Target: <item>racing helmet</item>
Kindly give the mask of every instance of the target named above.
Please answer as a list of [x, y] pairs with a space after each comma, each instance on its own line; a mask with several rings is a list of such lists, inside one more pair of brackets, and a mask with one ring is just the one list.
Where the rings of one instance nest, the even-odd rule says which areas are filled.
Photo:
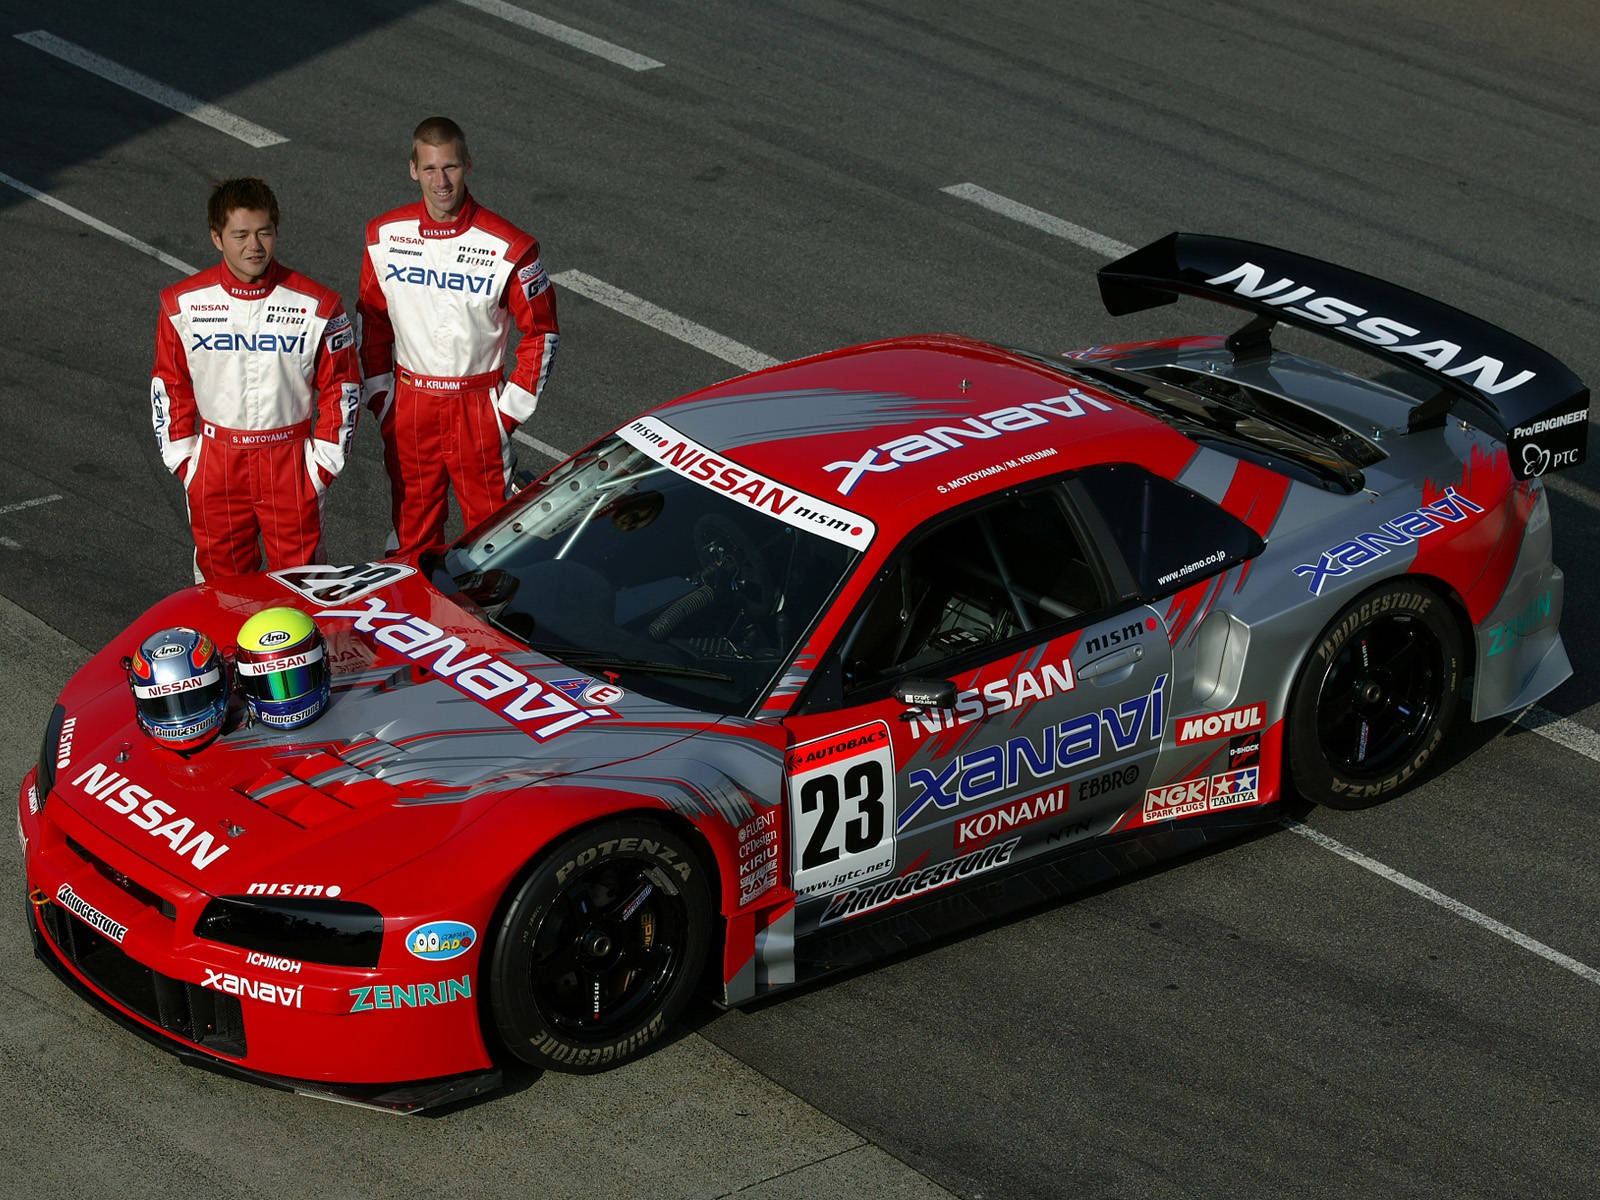
[[185, 627], [170, 627], [149, 636], [140, 645], [136, 653], [122, 660], [134, 699], [137, 724], [146, 735], [175, 750], [188, 751], [204, 746], [222, 727], [227, 711], [230, 691], [227, 663], [208, 635]]
[[330, 684], [325, 639], [314, 621], [299, 609], [283, 606], [264, 609], [248, 619], [238, 632], [235, 663], [245, 701], [256, 720], [275, 728], [291, 729], [306, 725], [320, 716], [330, 701]]

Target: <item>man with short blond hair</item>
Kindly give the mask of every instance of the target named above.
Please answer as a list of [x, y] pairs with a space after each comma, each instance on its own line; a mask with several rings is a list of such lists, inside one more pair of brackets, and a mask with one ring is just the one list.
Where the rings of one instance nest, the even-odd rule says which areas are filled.
[[322, 508], [325, 489], [344, 467], [359, 411], [359, 372], [350, 322], [336, 293], [278, 264], [274, 258], [280, 213], [273, 191], [259, 178], [229, 178], [214, 188], [206, 204], [211, 235], [222, 261], [162, 291], [151, 390], [152, 419], [164, 465], [183, 480], [195, 547], [196, 582], [261, 570], [263, 559], [273, 569], [324, 561]]
[[[420, 186], [421, 199], [369, 222], [356, 312], [364, 400], [379, 416], [390, 483], [394, 550], [407, 555], [442, 541], [451, 485], [468, 529], [486, 519], [506, 498], [514, 458], [509, 435], [534, 412], [559, 341], [555, 298], [533, 237], [475, 202], [465, 183], [473, 164], [462, 130], [449, 118], [430, 117], [413, 132], [410, 173]], [[522, 334], [509, 378], [501, 380], [511, 326]]]

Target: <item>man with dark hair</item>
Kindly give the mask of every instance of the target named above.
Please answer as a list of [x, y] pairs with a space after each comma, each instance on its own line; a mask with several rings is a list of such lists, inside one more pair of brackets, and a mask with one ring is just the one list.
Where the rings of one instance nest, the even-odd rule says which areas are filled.
[[261, 570], [263, 542], [267, 566], [273, 569], [323, 561], [322, 503], [326, 487], [343, 468], [359, 412], [359, 372], [349, 320], [336, 293], [278, 264], [274, 258], [280, 208], [270, 188], [258, 178], [235, 178], [216, 185], [207, 204], [212, 239], [222, 262], [162, 291], [151, 393], [154, 426], [164, 465], [183, 480], [195, 546], [195, 579], [202, 581]]
[[[395, 549], [404, 555], [441, 542], [452, 484], [468, 529], [487, 518], [505, 499], [514, 461], [509, 434], [535, 410], [559, 341], [555, 299], [534, 238], [476, 203], [465, 186], [472, 160], [461, 128], [446, 117], [424, 120], [413, 133], [410, 172], [420, 186], [422, 199], [369, 222], [356, 311], [364, 400], [379, 416], [390, 486]], [[521, 334], [511, 375], [501, 383], [511, 325]]]

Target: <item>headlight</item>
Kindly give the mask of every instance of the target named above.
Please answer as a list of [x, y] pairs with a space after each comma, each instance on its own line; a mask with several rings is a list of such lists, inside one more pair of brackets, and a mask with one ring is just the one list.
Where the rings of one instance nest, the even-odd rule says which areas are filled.
[[53, 709], [45, 730], [39, 753], [36, 780], [39, 807], [41, 811], [53, 786], [61, 731], [65, 718], [65, 707], [58, 703]]
[[376, 967], [381, 951], [383, 920], [377, 910], [368, 905], [340, 900], [265, 898], [238, 895], [218, 897], [208, 903], [194, 929], [198, 937], [278, 956], [338, 966]]

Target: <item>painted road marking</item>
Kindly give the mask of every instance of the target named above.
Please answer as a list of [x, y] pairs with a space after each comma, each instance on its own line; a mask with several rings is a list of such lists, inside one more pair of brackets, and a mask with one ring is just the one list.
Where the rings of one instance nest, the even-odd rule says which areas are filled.
[[1008, 198], [971, 183], [962, 183], [943, 187], [941, 192], [972, 202], [1009, 218], [1072, 242], [1110, 258], [1119, 258], [1133, 251], [1134, 247]]
[[126, 245], [150, 256], [187, 275], [196, 273], [198, 269], [57, 199], [37, 190], [6, 174], [0, 173], [1, 182]]
[[457, 0], [461, 4], [517, 25], [532, 32], [545, 36], [634, 71], [642, 71], [663, 67], [664, 63], [547, 18], [532, 13], [501, 0]]
[[524, 432], [520, 428], [511, 433], [514, 439], [559, 462], [569, 457], [567, 453], [547, 443]]
[[554, 282], [707, 352], [748, 372], [775, 365], [780, 361], [647, 301], [579, 271], [570, 270], [551, 277]]
[[286, 137], [100, 56], [80, 46], [43, 30], [14, 34], [17, 39], [208, 126], [258, 149], [288, 142]]
[[57, 494], [49, 495], [6, 505], [0, 507], [0, 515], [23, 510], [63, 499], [63, 495]]
[[1422, 883], [1391, 868], [1296, 820], [1284, 818], [1279, 822], [1282, 827], [1443, 908], [1454, 915], [1478, 925], [1592, 983], [1600, 985], [1600, 972]]

